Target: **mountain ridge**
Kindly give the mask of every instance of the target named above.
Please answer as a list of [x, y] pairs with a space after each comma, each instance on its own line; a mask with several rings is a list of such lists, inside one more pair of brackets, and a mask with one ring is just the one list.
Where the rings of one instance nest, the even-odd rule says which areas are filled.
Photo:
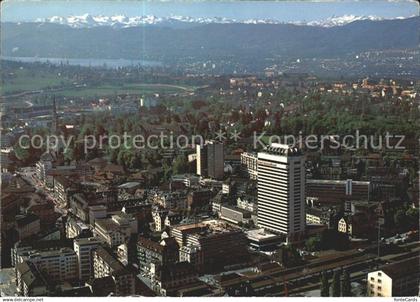
[[1, 23], [1, 47], [2, 55], [12, 57], [77, 58], [122, 59], [138, 59], [159, 61], [171, 64], [180, 64], [210, 60], [222, 62], [230, 62], [244, 66], [263, 65], [267, 61], [303, 58], [336, 58], [373, 50], [406, 49], [418, 49], [418, 29], [420, 25], [420, 16], [406, 19], [376, 21], [364, 20], [356, 21], [343, 26], [325, 27], [288, 24], [253, 24], [231, 23], [227, 24], [215, 23], [181, 27], [149, 25], [123, 28], [104, 26], [76, 28], [54, 23]]
[[364, 20], [378, 21], [385, 20], [391, 20], [406, 19], [403, 17], [399, 17], [388, 19], [372, 15], [362, 16], [351, 15], [333, 16], [327, 19], [307, 22], [303, 21], [288, 22], [271, 19], [249, 19], [241, 20], [218, 17], [200, 17], [180, 16], [160, 17], [152, 15], [146, 15], [129, 17], [124, 15], [114, 15], [110, 16], [100, 15], [93, 15], [87, 14], [62, 17], [64, 16], [54, 16], [46, 18], [39, 18], [34, 22], [39, 23], [53, 23], [67, 25], [76, 28], [104, 26], [121, 27], [133, 27], [141, 25], [170, 25], [171, 23], [208, 24], [214, 23], [227, 24], [235, 23], [246, 24], [289, 24], [326, 27], [341, 26], [357, 21]]

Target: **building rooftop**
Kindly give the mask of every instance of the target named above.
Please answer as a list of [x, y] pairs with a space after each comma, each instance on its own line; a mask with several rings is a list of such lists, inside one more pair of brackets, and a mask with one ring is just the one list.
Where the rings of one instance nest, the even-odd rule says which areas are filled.
[[[322, 184], [341, 185], [345, 185], [347, 182], [347, 180], [338, 180], [320, 179], [308, 179], [307, 178], [306, 183], [311, 184]], [[355, 185], [368, 185], [371, 183], [368, 181], [356, 181], [352, 180], [352, 184]]]
[[281, 237], [277, 235], [266, 231], [262, 228], [258, 228], [260, 229], [252, 229], [245, 232], [246, 236], [249, 238], [256, 240], [265, 240], [270, 239], [279, 238]]
[[298, 156], [302, 155], [302, 152], [298, 148], [284, 144], [272, 143], [272, 144], [264, 149], [265, 152], [267, 153], [279, 155], [288, 156]]
[[21, 216], [17, 216], [16, 219], [16, 223], [18, 227], [22, 227], [38, 220], [39, 220], [39, 217], [33, 214], [27, 214], [29, 215]]
[[112, 269], [113, 273], [117, 273], [125, 270], [125, 268], [123, 264], [118, 260], [109, 252], [104, 248], [103, 247], [99, 247], [95, 252], [95, 254], [99, 257], [105, 262], [106, 262], [108, 266]]
[[411, 274], [415, 274], [418, 273], [420, 266], [420, 257], [418, 254], [418, 256], [406, 259], [389, 264], [383, 267], [382, 268], [381, 270], [393, 279], [397, 279], [403, 276], [407, 276]]

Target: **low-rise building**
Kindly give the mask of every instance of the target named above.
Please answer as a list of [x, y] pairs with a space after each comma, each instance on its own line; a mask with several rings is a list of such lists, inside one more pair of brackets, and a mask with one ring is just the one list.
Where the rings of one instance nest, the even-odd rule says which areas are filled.
[[249, 230], [245, 232], [248, 241], [248, 245], [253, 249], [261, 251], [272, 250], [277, 249], [280, 244], [284, 242], [284, 237], [276, 234], [271, 233], [261, 228]]
[[389, 264], [382, 267], [378, 270], [369, 273], [367, 277], [367, 295], [377, 297], [388, 297], [411, 296], [417, 296], [419, 291], [420, 273], [420, 257], [416, 256]]
[[71, 216], [67, 219], [65, 227], [66, 231], [66, 238], [85, 237], [89, 237], [90, 234], [91, 236], [91, 232], [89, 226], [84, 223], [76, 218], [72, 216]]
[[115, 296], [127, 296], [135, 294], [135, 279], [134, 274], [112, 255], [109, 251], [102, 247], [98, 247], [93, 253], [94, 273], [94, 278], [97, 279], [105, 278], [111, 276], [115, 284]]
[[249, 177], [249, 178], [253, 180], [257, 180], [257, 174], [258, 176], [257, 169], [257, 161], [258, 161], [256, 153], [251, 153], [245, 152], [241, 154], [241, 163], [243, 166], [245, 172]]
[[150, 274], [152, 264], [164, 265], [177, 262], [179, 257], [178, 254], [178, 245], [174, 238], [168, 238], [164, 239], [159, 242], [156, 242], [150, 239], [144, 237], [140, 237], [137, 244], [137, 252], [139, 267], [140, 271], [145, 274]]
[[18, 237], [18, 240], [21, 240], [36, 234], [41, 231], [40, 230], [40, 221], [39, 217], [33, 214], [29, 214], [21, 216], [16, 216], [16, 220], [15, 225]]
[[245, 261], [248, 255], [247, 248], [247, 241], [245, 236], [241, 229], [219, 220], [206, 220], [199, 223], [182, 224], [170, 228], [171, 235], [176, 239], [180, 247], [187, 246], [194, 246], [202, 250], [203, 263], [206, 268], [213, 268], [217, 266], [223, 266], [228, 264], [232, 265], [241, 261]]
[[78, 279], [78, 262], [76, 253], [72, 249], [68, 248], [62, 248], [57, 250], [39, 251], [32, 251], [25, 253], [20, 254], [18, 258], [18, 263], [28, 261], [34, 264], [38, 270], [42, 272], [51, 278], [51, 279], [59, 281], [74, 280]]
[[131, 217], [126, 216], [122, 217], [118, 215], [113, 215], [112, 218], [96, 219], [94, 227], [94, 234], [103, 241], [110, 247], [115, 247], [122, 244], [127, 242], [129, 239], [131, 234], [137, 232], [137, 221]]
[[237, 198], [237, 207], [244, 210], [251, 212], [256, 212], [257, 208], [257, 202], [255, 197], [251, 196], [242, 196]]
[[68, 200], [67, 192], [68, 188], [70, 188], [71, 183], [69, 179], [63, 176], [57, 176], [55, 177], [54, 178], [54, 193], [59, 204], [63, 206], [67, 206]]
[[74, 240], [74, 250], [76, 253], [78, 261], [78, 271], [80, 280], [88, 280], [93, 277], [93, 252], [99, 245], [100, 247], [101, 242], [95, 238], [91, 237], [92, 238], [79, 238]]
[[17, 293], [21, 296], [31, 297], [40, 296], [48, 296], [49, 292], [49, 282], [39, 271], [34, 264], [28, 261], [24, 261], [16, 265], [16, 281]]
[[241, 209], [240, 208], [228, 205], [223, 205], [221, 208], [220, 215], [220, 219], [222, 219], [236, 224], [240, 224], [247, 223], [251, 221], [251, 212]]
[[194, 268], [190, 263], [186, 262], [180, 262], [176, 263], [170, 264], [164, 266], [156, 265], [152, 265], [152, 273], [151, 271], [152, 288], [159, 294], [163, 296], [175, 296], [178, 290], [179, 289], [188, 284], [193, 283], [197, 281], [198, 275]]

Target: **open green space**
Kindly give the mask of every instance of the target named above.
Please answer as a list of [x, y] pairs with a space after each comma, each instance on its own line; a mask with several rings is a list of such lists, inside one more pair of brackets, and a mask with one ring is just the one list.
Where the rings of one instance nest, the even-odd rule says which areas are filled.
[[44, 72], [40, 72], [35, 70], [21, 69], [17, 69], [11, 74], [6, 75], [2, 75], [2, 83], [0, 92], [4, 95], [7, 94], [16, 93], [35, 90], [46, 89], [51, 88], [49, 87], [64, 86], [70, 84], [70, 80], [58, 74]]
[[105, 84], [94, 86], [77, 87], [72, 85], [71, 80], [58, 74], [28, 70], [26, 69], [20, 69], [15, 71], [10, 75], [3, 75], [2, 78], [3, 79], [0, 92], [3, 95], [19, 94], [19, 93], [43, 90], [47, 93], [53, 88], [54, 94], [69, 97], [87, 97], [102, 96], [122, 94], [144, 94], [163, 93], [167, 94], [193, 91], [194, 87], [165, 84], [134, 83], [122, 84]]
[[160, 84], [125, 84], [123, 85], [101, 85], [94, 87], [71, 88], [58, 91], [54, 94], [70, 97], [87, 97], [100, 96], [126, 94], [144, 94], [163, 93], [168, 94], [175, 93], [179, 93], [185, 91], [193, 91], [193, 87], [188, 87], [172, 85]]

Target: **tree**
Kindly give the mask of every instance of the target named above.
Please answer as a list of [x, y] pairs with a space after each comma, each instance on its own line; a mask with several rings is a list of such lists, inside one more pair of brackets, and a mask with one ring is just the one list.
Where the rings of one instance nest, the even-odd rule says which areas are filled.
[[321, 296], [324, 297], [329, 297], [330, 286], [329, 283], [328, 277], [326, 272], [324, 270], [321, 275]]
[[406, 228], [407, 222], [407, 217], [404, 209], [400, 209], [395, 213], [394, 218], [394, 223], [397, 229], [399, 230], [403, 230]]
[[406, 212], [407, 219], [407, 223], [410, 229], [414, 229], [418, 227], [419, 211], [419, 209], [417, 208], [410, 207]]
[[348, 271], [344, 271], [343, 276], [342, 282], [341, 284], [341, 288], [342, 296], [344, 297], [348, 297], [352, 296], [351, 290], [351, 286], [350, 273], [349, 275]]
[[335, 297], [340, 297], [341, 295], [341, 290], [340, 277], [340, 273], [337, 271], [335, 271], [333, 275], [332, 290], [332, 296]]
[[307, 250], [312, 252], [320, 249], [320, 238], [318, 237], [311, 237], [305, 242], [305, 246]]
[[185, 155], [181, 154], [175, 158], [175, 159], [173, 163], [173, 172], [175, 175], [178, 174], [186, 173], [188, 169], [188, 162]]

